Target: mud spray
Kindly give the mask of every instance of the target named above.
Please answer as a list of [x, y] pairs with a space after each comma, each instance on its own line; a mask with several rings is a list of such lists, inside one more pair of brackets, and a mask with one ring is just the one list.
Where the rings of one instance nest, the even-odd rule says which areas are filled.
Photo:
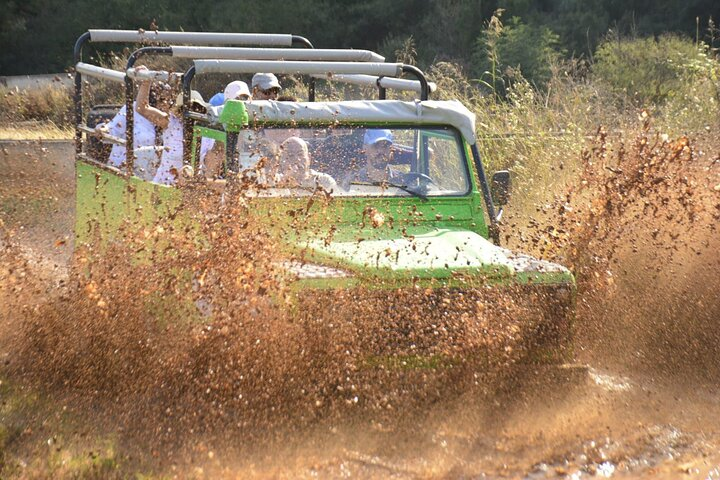
[[[69, 215], [61, 206], [74, 200], [62, 187], [68, 180], [38, 179], [25, 164], [2, 184], [3, 224], [1, 285], [2, 343], [1, 473], [17, 477], [124, 477], [138, 472], [180, 478], [357, 476], [365, 478], [608, 476], [710, 476], [719, 463], [720, 434], [713, 419], [720, 418], [720, 400], [713, 386], [720, 378], [718, 314], [718, 243], [716, 228], [720, 214], [720, 147], [709, 140], [670, 139], [652, 132], [646, 120], [635, 138], [610, 141], [602, 129], [581, 157], [578, 176], [563, 194], [542, 207], [527, 228], [506, 229], [509, 245], [571, 266], [578, 279], [578, 305], [573, 356], [591, 369], [561, 376], [519, 367], [548, 312], [536, 308], [549, 300], [541, 293], [489, 289], [480, 284], [464, 296], [450, 290], [416, 288], [402, 291], [362, 285], [340, 292], [296, 292], [284, 265], [304, 262], [302, 254], [287, 252], [272, 239], [301, 232], [329, 198], [313, 198], [314, 207], [292, 212], [271, 234], [242, 183], [231, 183], [223, 193], [190, 181], [173, 221], [127, 222], [121, 242], [76, 245], [71, 259]], [[33, 215], [22, 209], [28, 199], [52, 199]], [[11, 164], [18, 153], [7, 152], [3, 160]], [[47, 162], [41, 150], [31, 161]]]

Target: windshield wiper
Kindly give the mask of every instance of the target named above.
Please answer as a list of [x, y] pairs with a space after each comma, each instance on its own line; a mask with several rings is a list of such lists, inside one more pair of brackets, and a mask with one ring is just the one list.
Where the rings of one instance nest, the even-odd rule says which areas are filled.
[[352, 185], [366, 185], [371, 186], [392, 187], [397, 188], [412, 195], [424, 201], [428, 201], [428, 197], [420, 192], [409, 187], [405, 185], [397, 184], [391, 182], [385, 181], [374, 181], [370, 182], [362, 181], [354, 181], [349, 183]]

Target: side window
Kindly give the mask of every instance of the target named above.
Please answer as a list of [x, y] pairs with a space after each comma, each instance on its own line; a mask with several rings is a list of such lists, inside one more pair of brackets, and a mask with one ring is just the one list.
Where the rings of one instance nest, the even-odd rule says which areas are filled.
[[216, 178], [222, 175], [224, 168], [226, 156], [226, 133], [221, 130], [217, 130], [205, 127], [195, 127], [193, 138], [193, 168], [197, 174], [205, 175], [208, 178]]

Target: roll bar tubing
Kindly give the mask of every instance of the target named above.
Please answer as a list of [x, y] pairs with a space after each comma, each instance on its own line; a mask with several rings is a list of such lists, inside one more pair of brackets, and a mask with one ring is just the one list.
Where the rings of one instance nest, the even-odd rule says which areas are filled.
[[[421, 101], [428, 100], [430, 87], [423, 72], [416, 67], [399, 63], [343, 62], [307, 62], [228, 60], [195, 60], [183, 77], [183, 90], [185, 102], [189, 102], [192, 81], [196, 74], [207, 73], [250, 73], [260, 71], [276, 73], [298, 73], [316, 75], [332, 73], [345, 74], [365, 74], [372, 73], [379, 76], [391, 76], [396, 77], [403, 73], [413, 74], [419, 80]], [[190, 103], [186, 103], [187, 108]]]
[[[73, 53], [73, 63], [78, 65], [82, 60], [82, 49], [87, 42], [130, 43], [146, 42], [191, 43], [209, 45], [219, 45], [226, 44], [240, 46], [285, 46], [300, 45], [306, 48], [314, 48], [311, 42], [303, 36], [288, 34], [257, 34], [235, 33], [201, 32], [178, 32], [127, 30], [107, 30], [91, 29], [79, 36], [75, 43]], [[75, 107], [75, 124], [80, 125], [83, 119], [82, 96], [82, 74], [76, 71], [74, 99]], [[82, 132], [76, 128], [75, 141], [76, 153], [82, 153]], [[125, 105], [129, 104], [127, 121], [130, 133], [132, 130], [132, 97]], [[314, 99], [314, 81], [310, 86], [310, 93]], [[132, 134], [128, 139], [128, 144], [132, 146]]]
[[362, 62], [327, 62], [293, 61], [251, 60], [231, 60], [199, 59], [194, 61], [194, 74], [215, 73], [240, 73], [267, 72], [282, 74], [318, 74], [323, 73], [336, 74], [359, 74], [363, 73], [395, 77], [401, 75], [403, 64], [397, 63]]
[[248, 60], [331, 61], [385, 62], [385, 57], [368, 50], [342, 49], [308, 49], [223, 47], [181, 46], [171, 46], [173, 57], [196, 59], [225, 59]]
[[[421, 92], [421, 85], [419, 81], [415, 80], [402, 79], [390, 77], [360, 74], [338, 74], [332, 76], [332, 80], [343, 83], [359, 85], [374, 86], [384, 89], [392, 89], [397, 90]], [[428, 82], [429, 93], [436, 92], [437, 85], [433, 82]], [[328, 78], [324, 75], [316, 75], [313, 77], [323, 79]]]

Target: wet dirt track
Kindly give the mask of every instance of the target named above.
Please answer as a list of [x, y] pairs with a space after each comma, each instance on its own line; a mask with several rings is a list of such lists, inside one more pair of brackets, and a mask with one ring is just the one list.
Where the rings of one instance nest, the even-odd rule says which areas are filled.
[[[101, 400], [93, 400], [93, 391], [68, 393], [56, 388], [49, 398], [36, 386], [25, 385], [15, 361], [11, 338], [23, 316], [18, 311], [2, 308], [2, 359], [0, 394], [3, 402], [0, 436], [4, 472], [14, 477], [73, 476], [72, 469], [54, 464], [51, 455], [65, 455], [68, 463], [76, 456], [100, 455], [109, 438], [113, 438], [115, 470], [91, 470], [99, 478], [148, 471], [183, 478], [251, 477], [438, 478], [585, 478], [589, 477], [636, 478], [720, 478], [720, 406], [717, 334], [709, 320], [717, 319], [717, 233], [712, 229], [715, 194], [698, 195], [698, 202], [711, 202], [695, 220], [699, 226], [683, 245], [675, 244], [671, 276], [638, 274], [665, 258], [642, 240], [659, 226], [650, 214], [632, 228], [621, 222], [606, 228], [622, 227], [619, 238], [636, 238], [613, 251], [613, 286], [636, 288], [617, 297], [613, 290], [580, 291], [577, 358], [590, 367], [570, 380], [551, 379], [544, 371], [526, 372], [522, 383], [485, 397], [471, 390], [420, 408], [398, 425], [360, 418], [326, 419], [288, 429], [247, 449], [242, 437], [200, 434], [164, 449], [142, 444], [135, 433], [122, 433], [140, 419], [96, 413], [114, 411]], [[3, 144], [0, 184], [4, 228], [16, 248], [3, 250], [3, 264], [20, 262], [39, 279], [34, 297], [39, 305], [63, 291], [71, 245], [73, 219], [72, 144]], [[696, 175], [698, 188], [720, 186], [716, 170], [703, 171], [711, 159], [706, 158], [684, 171], [686, 177]], [[28, 395], [35, 390], [41, 398], [10, 409]], [[19, 294], [4, 283], [2, 297]], [[698, 332], [685, 338], [680, 334], [694, 329]], [[689, 317], [697, 320], [694, 325], [683, 324]], [[22, 277], [14, 276], [15, 285], [22, 285]], [[397, 416], [402, 417], [402, 405], [397, 405]], [[636, 205], [624, 204], [631, 211]]]

